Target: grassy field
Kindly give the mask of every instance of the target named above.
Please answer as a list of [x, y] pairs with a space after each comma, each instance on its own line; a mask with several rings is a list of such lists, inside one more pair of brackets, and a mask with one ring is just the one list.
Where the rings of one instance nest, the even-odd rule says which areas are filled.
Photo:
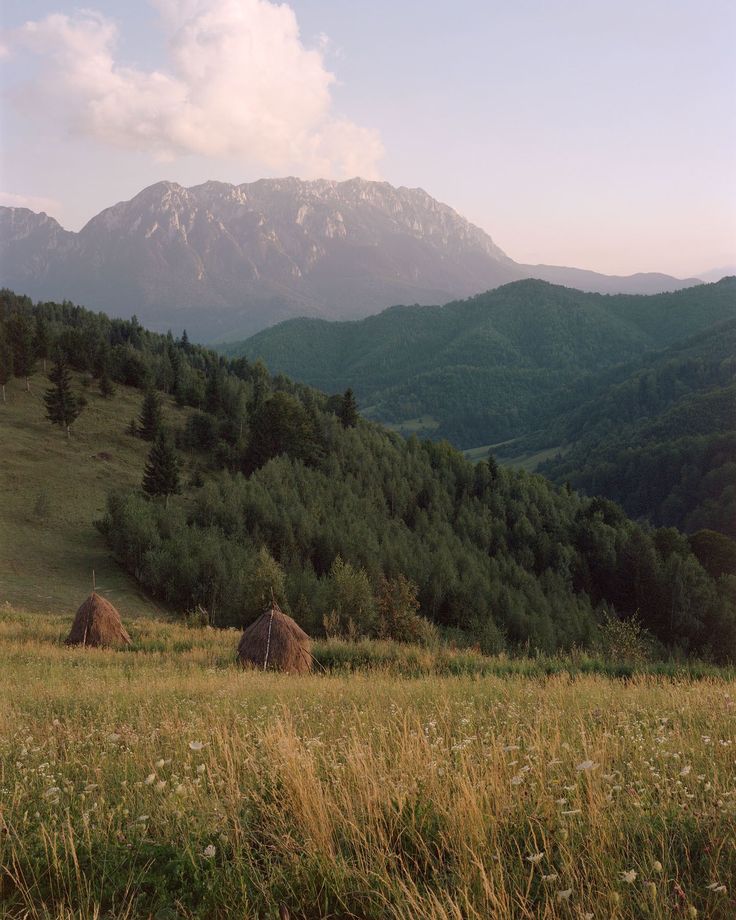
[[130, 624], [138, 650], [122, 652], [65, 649], [59, 642], [65, 622], [57, 616], [6, 611], [0, 615], [0, 915], [15, 918], [235, 917], [246, 918], [529, 918], [732, 918], [736, 913], [732, 880], [736, 877], [736, 684], [721, 677], [695, 681], [642, 677], [622, 682], [599, 676], [471, 675], [410, 679], [384, 671], [290, 677], [237, 670], [232, 659], [237, 633], [195, 630], [143, 618]]
[[[102, 399], [95, 383], [84, 392], [89, 404], [73, 427], [71, 439], [46, 420], [43, 393], [49, 385], [47, 378], [39, 373], [30, 379], [30, 392], [26, 392], [24, 380], [14, 379], [7, 385], [7, 402], [0, 405], [0, 599], [33, 609], [74, 611], [90, 588], [93, 568], [98, 584], [124, 614], [138, 612], [155, 613], [157, 608], [139, 590], [136, 584], [110, 557], [103, 539], [93, 524], [102, 514], [107, 492], [116, 486], [127, 487], [139, 484], [150, 444], [124, 433], [129, 420], [138, 416], [142, 399], [141, 391], [119, 386], [113, 400]], [[176, 418], [182, 413], [169, 401], [164, 408], [169, 418]]]

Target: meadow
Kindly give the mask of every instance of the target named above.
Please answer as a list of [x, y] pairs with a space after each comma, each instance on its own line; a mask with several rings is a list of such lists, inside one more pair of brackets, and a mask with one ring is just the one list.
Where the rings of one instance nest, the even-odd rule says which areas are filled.
[[323, 642], [314, 649], [328, 669], [303, 678], [240, 670], [234, 664], [235, 631], [195, 629], [145, 618], [129, 623], [136, 649], [124, 652], [68, 649], [61, 644], [69, 619], [5, 608], [0, 615], [0, 916], [16, 918], [240, 917], [245, 918], [551, 918], [729, 918], [736, 915], [733, 881], [736, 876], [736, 684], [729, 673], [645, 674], [622, 679], [568, 667], [556, 673], [458, 651], [424, 663], [434, 673], [408, 677], [395, 662], [349, 671], [348, 653]]

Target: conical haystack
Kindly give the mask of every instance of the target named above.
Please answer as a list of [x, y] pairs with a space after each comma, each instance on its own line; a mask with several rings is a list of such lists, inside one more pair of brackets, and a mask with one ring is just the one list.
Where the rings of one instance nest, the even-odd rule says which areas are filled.
[[120, 615], [115, 607], [108, 601], [94, 592], [82, 603], [77, 612], [70, 632], [66, 641], [67, 645], [79, 645], [99, 647], [131, 645], [131, 640], [122, 623]]
[[294, 620], [283, 612], [274, 600], [271, 607], [244, 631], [238, 647], [238, 658], [243, 666], [253, 666], [262, 670], [269, 669], [298, 674], [307, 673], [311, 670], [311, 642], [309, 637]]

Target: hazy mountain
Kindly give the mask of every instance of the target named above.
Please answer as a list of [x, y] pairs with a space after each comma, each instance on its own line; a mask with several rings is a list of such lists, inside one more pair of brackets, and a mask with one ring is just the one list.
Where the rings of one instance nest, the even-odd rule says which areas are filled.
[[589, 290], [641, 293], [684, 287], [696, 282], [657, 275], [636, 275], [621, 279], [575, 269], [515, 264], [484, 232], [423, 191], [363, 180], [306, 182], [291, 178], [239, 185], [211, 182], [187, 189], [175, 183], [161, 182], [95, 216], [78, 234], [66, 231], [50, 217], [22, 209], [0, 208], [0, 283], [36, 297], [64, 297], [127, 316], [134, 314], [155, 329], [186, 327], [192, 337], [208, 341], [246, 335], [290, 317], [308, 315], [336, 319], [364, 317], [397, 303], [439, 303], [491, 289], [512, 280], [535, 276]]
[[736, 278], [671, 293], [647, 296], [589, 294], [535, 280], [515, 282], [479, 296], [440, 307], [395, 307], [356, 323], [303, 319], [287, 321], [226, 349], [228, 354], [264, 359], [269, 368], [334, 393], [352, 386], [367, 414], [410, 431], [418, 429], [453, 440], [458, 446], [469, 447], [501, 441], [547, 423], [569, 398], [568, 390], [575, 389], [571, 403], [585, 401], [589, 381], [602, 370], [654, 349], [660, 349], [719, 322], [736, 318]]

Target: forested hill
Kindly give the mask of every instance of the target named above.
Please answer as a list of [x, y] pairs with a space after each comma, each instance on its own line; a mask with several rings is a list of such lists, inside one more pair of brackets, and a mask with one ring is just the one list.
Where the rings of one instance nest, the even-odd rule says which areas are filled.
[[[555, 487], [541, 477], [499, 469], [493, 460], [473, 465], [448, 444], [406, 440], [358, 417], [350, 392], [330, 398], [241, 359], [229, 361], [182, 338], [150, 334], [136, 322], [115, 320], [66, 304], [36, 304], [6, 292], [0, 298], [0, 371], [23, 378], [44, 358], [53, 360], [47, 405], [59, 439], [74, 438], [80, 383], [115, 401], [115, 387], [139, 387], [141, 413], [131, 426], [127, 412], [118, 412], [119, 435], [153, 440], [140, 487], [111, 493], [101, 527], [113, 555], [150, 594], [182, 613], [204, 607], [215, 625], [243, 625], [257, 616], [271, 591], [311, 634], [370, 635], [429, 641], [437, 629], [491, 651], [504, 649], [551, 650], [595, 644], [604, 618], [638, 615], [661, 652], [676, 649], [724, 660], [736, 660], [736, 599], [732, 542], [705, 534], [691, 541], [673, 529], [651, 531], [630, 521], [616, 504]], [[164, 428], [156, 405], [164, 396], [180, 406], [169, 429]], [[35, 452], [27, 449], [23, 462], [33, 464]]]
[[538, 470], [558, 482], [567, 482], [591, 494], [602, 494], [621, 503], [631, 516], [647, 518], [657, 525], [674, 526], [692, 532], [706, 527], [736, 538], [736, 320], [706, 331], [643, 361], [633, 370], [612, 374], [578, 397], [578, 407], [558, 418], [527, 445], [538, 449], [560, 444], [562, 455], [541, 465]]
[[659, 349], [726, 319], [736, 318], [736, 277], [668, 294], [645, 296], [588, 294], [538, 281], [519, 281], [467, 300], [450, 303], [443, 307], [395, 307], [360, 322], [330, 322], [303, 319], [285, 322], [224, 350], [230, 356], [261, 357], [269, 368], [330, 391], [352, 386], [369, 416], [411, 431], [421, 424], [432, 437], [446, 437], [462, 448], [499, 442], [545, 424], [559, 408], [556, 391], [652, 349]]

